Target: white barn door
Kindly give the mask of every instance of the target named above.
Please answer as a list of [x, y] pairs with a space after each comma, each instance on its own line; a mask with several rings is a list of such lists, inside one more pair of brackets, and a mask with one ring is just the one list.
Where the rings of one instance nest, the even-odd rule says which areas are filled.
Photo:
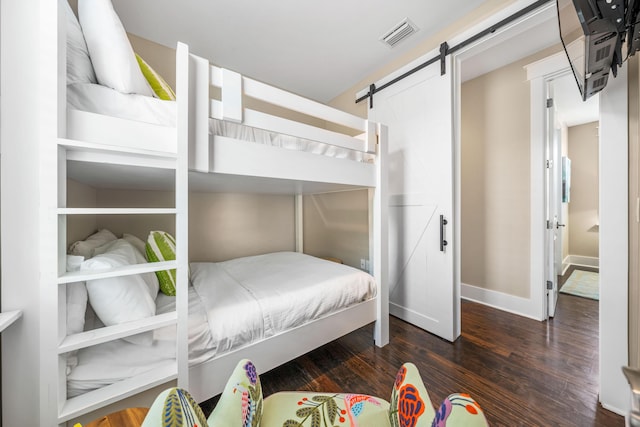
[[457, 296], [454, 290], [453, 182], [452, 85], [451, 60], [446, 57], [447, 74], [441, 75], [439, 61], [388, 87], [374, 95], [373, 108], [369, 110], [369, 118], [389, 126], [389, 287], [390, 313], [421, 328], [450, 341], [457, 339]]

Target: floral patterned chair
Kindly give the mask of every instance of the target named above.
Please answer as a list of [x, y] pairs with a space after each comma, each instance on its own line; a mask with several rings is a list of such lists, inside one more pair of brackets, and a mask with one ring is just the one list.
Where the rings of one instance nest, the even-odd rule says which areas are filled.
[[479, 427], [488, 425], [480, 406], [467, 394], [451, 394], [435, 412], [417, 369], [412, 363], [405, 363], [398, 372], [391, 396], [390, 402], [378, 397], [360, 394], [286, 391], [276, 393], [263, 400], [259, 376], [252, 362], [245, 359], [240, 362], [232, 374], [218, 403], [208, 420], [186, 391], [174, 388], [163, 392], [156, 400], [141, 427], [186, 427], [357, 427], [429, 427], [454, 426]]

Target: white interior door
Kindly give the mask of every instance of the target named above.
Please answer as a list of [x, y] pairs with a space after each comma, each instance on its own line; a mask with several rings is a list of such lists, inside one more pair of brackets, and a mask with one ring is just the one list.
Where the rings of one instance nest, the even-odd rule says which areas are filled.
[[447, 58], [447, 74], [441, 75], [439, 61], [425, 68], [374, 95], [374, 108], [369, 110], [369, 118], [389, 126], [389, 288], [390, 313], [443, 338], [452, 341], [457, 337], [459, 314], [454, 308], [455, 301], [453, 267], [453, 192], [452, 88], [451, 60]]
[[545, 240], [545, 273], [547, 293], [547, 317], [554, 317], [557, 301], [558, 289], [557, 251], [562, 249], [558, 247], [559, 242], [558, 235], [560, 208], [560, 172], [561, 168], [559, 132], [556, 125], [556, 112], [553, 100], [553, 80], [547, 82], [547, 108], [545, 142], [546, 167], [545, 180], [546, 227]]

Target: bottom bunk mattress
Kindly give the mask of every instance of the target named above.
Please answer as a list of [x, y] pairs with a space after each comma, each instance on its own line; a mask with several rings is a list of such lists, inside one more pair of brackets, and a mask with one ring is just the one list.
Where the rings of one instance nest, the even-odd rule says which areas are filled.
[[[268, 338], [274, 335], [375, 297], [376, 287], [374, 279], [368, 274], [354, 268], [302, 254], [290, 252], [280, 252], [213, 263], [194, 263], [190, 264], [191, 282], [189, 289], [189, 359], [192, 366], [224, 353]], [[78, 363], [67, 375], [68, 396], [72, 397], [157, 368], [175, 358], [175, 325], [153, 331], [154, 339], [151, 345], [136, 344], [120, 339], [80, 350], [77, 356]], [[175, 298], [160, 293], [156, 299], [157, 315], [175, 310]]]

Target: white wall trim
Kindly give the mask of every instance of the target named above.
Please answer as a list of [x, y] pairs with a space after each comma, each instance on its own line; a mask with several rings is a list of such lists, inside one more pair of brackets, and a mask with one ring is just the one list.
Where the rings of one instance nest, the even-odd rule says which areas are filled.
[[[456, 286], [459, 286], [462, 298], [476, 301], [538, 320], [546, 319], [546, 293], [541, 285], [544, 281], [544, 268], [541, 272], [532, 268], [530, 278], [530, 299], [517, 299], [510, 302], [507, 294], [498, 293], [494, 294], [489, 290], [487, 295], [479, 293], [478, 288], [462, 290], [464, 286], [461, 282], [461, 156], [461, 87], [462, 83], [461, 68], [465, 60], [507, 40], [511, 37], [544, 20], [549, 18], [549, 14], [555, 14], [555, 4], [549, 3], [474, 43], [453, 54], [454, 88], [454, 134], [455, 178], [455, 211], [454, 234], [456, 255], [454, 263]], [[529, 0], [515, 2], [494, 15], [455, 37], [450, 41], [450, 45], [454, 45], [477, 33], [482, 30], [533, 3]], [[531, 255], [537, 254], [543, 250], [543, 242], [532, 241]], [[536, 231], [540, 221], [544, 221], [544, 210], [540, 209], [540, 219], [532, 217], [532, 235], [535, 221]], [[543, 255], [539, 255], [539, 259], [532, 259], [532, 263], [544, 267], [544, 260]], [[542, 171], [540, 171], [540, 191], [542, 191]], [[400, 71], [406, 71], [413, 63], [409, 65]], [[427, 57], [417, 59], [416, 64]], [[544, 160], [538, 159], [539, 164]], [[366, 93], [366, 89], [361, 92]]]
[[595, 268], [599, 268], [599, 257], [594, 257], [575, 255], [568, 255], [562, 262], [563, 266], [567, 264], [567, 268], [571, 265]]
[[599, 378], [600, 386], [600, 402], [609, 409], [620, 414], [627, 414], [630, 408], [630, 389], [620, 367], [628, 364], [628, 266], [629, 262], [628, 237], [628, 93], [627, 68], [626, 64], [618, 70], [617, 78], [610, 78], [606, 88], [600, 93], [599, 194], [599, 214], [600, 224], [599, 241], [600, 281], [606, 285], [601, 287], [600, 296]]
[[[607, 88], [600, 94], [600, 195], [600, 245], [599, 249], [600, 279], [608, 285], [602, 288], [600, 297], [599, 364], [599, 384], [600, 388], [599, 399], [603, 406], [612, 411], [623, 415], [629, 412], [629, 387], [620, 368], [628, 363], [628, 241], [628, 227], [627, 192], [628, 182], [627, 153], [628, 142], [627, 67], [623, 66], [619, 71], [617, 78], [610, 78]], [[535, 77], [531, 82], [531, 122], [532, 168], [531, 184], [532, 198], [531, 263], [532, 277], [537, 274], [534, 270], [544, 271], [544, 223], [539, 221], [540, 209], [544, 206], [542, 173], [544, 165], [532, 157], [543, 155], [534, 149], [535, 141], [540, 141], [544, 130], [543, 104], [545, 91], [544, 80], [569, 70], [558, 69], [559, 57], [552, 55], [548, 61], [542, 60], [535, 63]]]
[[529, 64], [524, 67], [527, 73], [527, 80], [532, 80], [538, 78], [543, 78], [556, 71], [564, 72], [565, 70], [569, 70], [570, 65], [564, 51], [560, 51], [555, 54]]
[[536, 310], [532, 308], [531, 300], [497, 291], [490, 290], [463, 283], [461, 286], [461, 296], [463, 299], [479, 303], [508, 312], [535, 320], [539, 321], [540, 319]]

